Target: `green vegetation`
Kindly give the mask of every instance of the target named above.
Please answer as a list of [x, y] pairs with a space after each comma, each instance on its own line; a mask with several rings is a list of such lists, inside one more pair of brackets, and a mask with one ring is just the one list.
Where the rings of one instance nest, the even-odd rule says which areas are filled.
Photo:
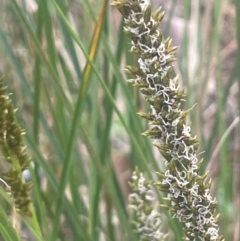
[[[147, 138], [140, 134], [149, 128], [147, 122], [135, 114], [143, 111], [147, 113], [151, 111], [141, 94], [127, 83], [126, 79], [133, 78], [124, 70], [126, 65], [136, 65], [136, 60], [130, 51], [130, 41], [122, 31], [123, 23], [121, 16], [115, 7], [111, 6], [109, 1], [51, 0], [2, 0], [0, 11], [0, 75], [8, 93], [14, 107], [19, 109], [16, 113], [17, 124], [25, 130], [24, 141], [27, 146], [27, 152], [31, 159], [30, 172], [32, 187], [30, 193], [32, 201], [31, 208], [32, 216], [16, 215], [13, 197], [3, 174], [9, 169], [9, 164], [3, 161], [4, 154], [1, 150], [0, 173], [0, 235], [0, 240], [45, 240], [49, 241], [62, 240], [82, 240], [97, 241], [140, 240], [139, 233], [135, 233], [131, 222], [132, 216], [128, 208], [129, 180], [136, 165], [148, 180], [157, 180], [155, 172], [165, 170], [163, 158]], [[238, 93], [240, 80], [240, 18], [240, 3], [229, 1], [214, 1], [206, 3], [195, 1], [185, 1], [181, 4], [175, 0], [170, 0], [168, 6], [163, 6], [165, 16], [161, 26], [164, 36], [172, 36], [174, 45], [179, 45], [174, 70], [179, 76], [179, 83], [185, 90], [187, 100], [184, 104], [184, 110], [193, 107], [186, 122], [191, 123], [191, 132], [200, 139], [199, 159], [204, 158], [200, 172], [208, 171], [212, 181], [211, 194], [218, 199], [217, 213], [221, 213], [218, 221], [220, 232], [226, 240], [239, 241], [239, 186], [240, 182], [239, 143], [240, 132], [239, 117], [240, 97]], [[168, 233], [166, 240], [180, 241], [184, 235], [181, 223], [161, 207], [161, 232]], [[156, 196], [161, 204], [165, 205], [164, 193], [155, 188]], [[152, 0], [154, 9], [159, 2]], [[26, 183], [29, 181], [25, 170]]]

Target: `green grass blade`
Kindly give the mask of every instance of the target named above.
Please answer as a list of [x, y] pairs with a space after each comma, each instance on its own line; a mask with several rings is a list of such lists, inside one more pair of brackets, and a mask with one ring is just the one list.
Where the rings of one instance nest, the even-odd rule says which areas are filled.
[[[85, 69], [84, 70], [83, 79], [81, 84], [77, 101], [75, 109], [72, 125], [67, 147], [66, 154], [64, 161], [63, 170], [61, 176], [61, 180], [60, 184], [59, 195], [56, 210], [56, 217], [54, 221], [52, 237], [51, 240], [55, 240], [57, 236], [59, 221], [59, 219], [62, 207], [62, 199], [66, 184], [70, 173], [71, 165], [71, 158], [72, 150], [76, 135], [76, 132], [79, 121], [81, 110], [82, 104], [87, 92], [87, 88], [91, 71], [91, 65], [87, 64]], [[89, 56], [91, 60], [93, 60], [96, 54], [100, 32], [101, 32], [102, 21], [107, 1], [104, 3], [105, 7], [102, 12], [100, 16], [99, 24], [96, 26], [96, 30], [94, 35], [93, 37], [92, 44], [90, 50]], [[63, 14], [59, 7], [56, 3], [57, 2], [53, 1], [54, 4], [60, 14]]]
[[11, 224], [9, 219], [7, 215], [0, 205], [0, 233], [4, 239], [6, 241], [20, 241], [20, 238], [17, 232], [13, 227]]

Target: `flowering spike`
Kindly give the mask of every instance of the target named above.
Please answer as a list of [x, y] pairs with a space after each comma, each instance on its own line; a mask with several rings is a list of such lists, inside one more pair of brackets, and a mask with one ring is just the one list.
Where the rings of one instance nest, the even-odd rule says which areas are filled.
[[18, 212], [24, 215], [28, 216], [32, 215], [30, 206], [31, 200], [29, 194], [31, 188], [31, 184], [25, 183], [22, 176], [22, 172], [28, 168], [30, 161], [30, 159], [26, 152], [26, 146], [23, 145], [22, 135], [25, 133], [15, 121], [15, 116], [16, 109], [13, 108], [12, 103], [9, 97], [6, 93], [6, 87], [3, 86], [3, 80], [4, 79], [0, 78], [0, 140], [0, 147], [1, 155], [2, 159], [11, 164], [10, 168], [3, 175], [5, 181], [10, 189], [10, 191], [14, 201], [14, 204]]
[[143, 174], [136, 168], [132, 175], [131, 181], [129, 184], [133, 192], [129, 196], [129, 200], [130, 204], [129, 207], [134, 210], [135, 216], [133, 223], [135, 227], [137, 233], [139, 233], [141, 237], [141, 240], [150, 241], [162, 241], [166, 239], [167, 235], [161, 232], [161, 221], [159, 212], [157, 210], [158, 202], [157, 204], [154, 197], [154, 193], [151, 187], [152, 183], [146, 180]]
[[137, 66], [127, 66], [128, 71], [134, 76], [135, 80], [130, 82], [139, 87], [141, 92], [150, 105], [152, 111], [151, 115], [141, 113], [140, 115], [149, 120], [152, 127], [142, 134], [154, 139], [153, 145], [157, 147], [165, 160], [166, 169], [165, 173], [160, 175], [161, 182], [157, 181], [155, 184], [157, 188], [167, 193], [167, 198], [170, 204], [165, 207], [172, 212], [174, 218], [178, 218], [184, 224], [185, 240], [188, 241], [198, 240], [205, 241], [223, 241], [222, 237], [218, 235], [218, 227], [216, 220], [215, 208], [217, 203], [215, 199], [210, 196], [209, 189], [209, 183], [205, 181], [207, 174], [200, 175], [199, 172], [202, 160], [198, 160], [197, 151], [199, 144], [199, 140], [195, 137], [191, 137], [191, 125], [187, 124], [186, 117], [190, 110], [182, 110], [181, 107], [185, 97], [184, 91], [179, 89], [178, 76], [175, 76], [171, 62], [176, 61], [175, 54], [178, 47], [172, 46], [172, 40], [170, 37], [163, 39], [161, 30], [159, 30], [159, 24], [165, 13], [159, 8], [154, 14], [150, 14], [150, 6], [148, 0], [114, 0], [114, 4], [123, 15], [125, 22], [124, 32], [131, 38], [132, 42], [131, 52], [138, 54]]

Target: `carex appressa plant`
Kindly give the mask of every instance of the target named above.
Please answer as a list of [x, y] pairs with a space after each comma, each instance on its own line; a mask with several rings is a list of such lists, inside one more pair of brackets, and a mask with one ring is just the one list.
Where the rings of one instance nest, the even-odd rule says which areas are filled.
[[199, 141], [196, 136], [191, 136], [191, 126], [187, 123], [186, 118], [189, 110], [182, 110], [182, 104], [185, 99], [184, 91], [179, 88], [178, 77], [174, 73], [172, 63], [175, 59], [176, 47], [171, 46], [171, 38], [164, 39], [161, 31], [159, 25], [165, 13], [159, 8], [155, 13], [151, 14], [151, 4], [146, 0], [114, 0], [113, 3], [123, 15], [125, 24], [124, 31], [131, 40], [132, 46], [130, 51], [137, 55], [137, 66], [127, 66], [127, 70], [135, 77], [128, 82], [138, 87], [145, 98], [150, 105], [151, 113], [139, 113], [139, 115], [148, 120], [151, 128], [142, 134], [153, 139], [153, 143], [159, 150], [161, 154], [165, 159], [166, 171], [163, 173], [159, 172], [160, 181], [155, 182], [156, 187], [167, 193], [168, 204], [167, 208], [173, 213], [173, 217], [177, 218], [184, 224], [185, 240], [219, 241], [224, 239], [219, 234], [219, 230], [217, 222], [218, 216], [216, 210], [217, 201], [211, 197], [209, 192], [211, 181], [207, 179], [207, 172], [202, 175], [199, 172], [202, 161], [198, 159], [197, 152]]
[[3, 84], [3, 80], [4, 79], [0, 78], [0, 154], [0, 160], [8, 163], [8, 170], [3, 173], [3, 178], [6, 183], [10, 189], [10, 191], [14, 204], [15, 209], [22, 215], [31, 216], [31, 210], [30, 206], [31, 200], [29, 195], [29, 191], [31, 186], [30, 182], [26, 184], [21, 173], [29, 167], [30, 159], [26, 151], [26, 147], [23, 143], [22, 136], [24, 132], [19, 125], [15, 122], [15, 114], [16, 110], [14, 110], [13, 106], [8, 94], [6, 93], [6, 89]]
[[140, 241], [161, 241], [166, 240], [167, 234], [163, 233], [161, 230], [162, 223], [160, 214], [158, 210], [158, 202], [155, 200], [156, 198], [152, 189], [152, 181], [147, 180], [143, 173], [136, 168], [132, 175], [131, 180], [129, 184], [131, 188], [132, 192], [129, 196], [129, 207], [134, 210], [135, 217], [133, 223], [135, 227], [136, 232], [140, 235]]

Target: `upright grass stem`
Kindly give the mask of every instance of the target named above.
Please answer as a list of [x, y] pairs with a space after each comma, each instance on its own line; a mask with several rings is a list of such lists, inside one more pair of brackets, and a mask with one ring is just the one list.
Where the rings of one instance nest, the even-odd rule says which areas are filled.
[[218, 233], [218, 227], [217, 223], [218, 215], [214, 212], [217, 204], [216, 199], [211, 197], [209, 190], [211, 184], [211, 180], [206, 180], [207, 173], [200, 175], [199, 171], [202, 161], [198, 159], [197, 152], [199, 141], [196, 136], [191, 137], [191, 126], [185, 122], [189, 110], [181, 110], [182, 101], [186, 101], [184, 91], [179, 88], [178, 77], [174, 75], [172, 63], [175, 59], [175, 55], [177, 48], [171, 45], [171, 38], [164, 40], [161, 32], [158, 28], [164, 14], [160, 7], [155, 13], [151, 14], [151, 6], [147, 0], [114, 0], [113, 3], [123, 15], [125, 23], [124, 31], [132, 41], [132, 46], [130, 51], [137, 55], [137, 66], [127, 66], [127, 70], [135, 77], [128, 82], [138, 87], [145, 98], [150, 105], [152, 112], [148, 113], [141, 112], [139, 115], [149, 120], [151, 128], [142, 134], [153, 139], [153, 143], [159, 150], [165, 160], [166, 169], [165, 173], [159, 173], [160, 180], [154, 184], [161, 190], [167, 193], [167, 198], [169, 202], [167, 209], [173, 213], [173, 217], [177, 218], [184, 224], [185, 240], [219, 241], [224, 239]]

